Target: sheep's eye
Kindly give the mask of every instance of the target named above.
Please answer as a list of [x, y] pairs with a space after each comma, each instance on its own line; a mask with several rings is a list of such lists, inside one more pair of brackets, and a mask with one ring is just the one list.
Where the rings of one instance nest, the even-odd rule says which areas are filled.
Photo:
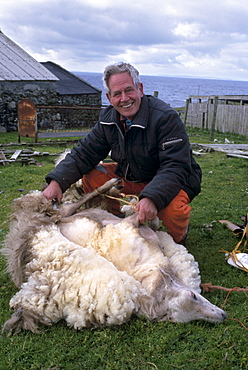
[[197, 301], [197, 297], [193, 292], [193, 299]]

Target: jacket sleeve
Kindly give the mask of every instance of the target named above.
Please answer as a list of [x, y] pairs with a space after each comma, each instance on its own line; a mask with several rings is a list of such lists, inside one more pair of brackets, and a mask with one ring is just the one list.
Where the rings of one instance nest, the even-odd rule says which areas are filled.
[[85, 138], [80, 139], [77, 146], [72, 149], [71, 153], [68, 153], [64, 160], [57, 165], [54, 170], [49, 173], [46, 177], [46, 181], [49, 183], [53, 180], [57, 181], [61, 187], [63, 192], [68, 189], [71, 185], [80, 179], [85, 174], [89, 172], [102, 160], [107, 157], [110, 150], [104, 131], [102, 127], [98, 122], [88, 134]]
[[160, 119], [156, 126], [157, 144], [159, 163], [159, 167], [156, 174], [153, 178], [143, 190], [140, 195], [140, 199], [147, 197], [152, 199], [156, 205], [159, 211], [166, 207], [179, 192], [180, 190], [184, 188], [189, 178], [192, 171], [191, 161], [192, 161], [190, 144], [183, 124], [179, 116], [173, 109], [169, 109]]

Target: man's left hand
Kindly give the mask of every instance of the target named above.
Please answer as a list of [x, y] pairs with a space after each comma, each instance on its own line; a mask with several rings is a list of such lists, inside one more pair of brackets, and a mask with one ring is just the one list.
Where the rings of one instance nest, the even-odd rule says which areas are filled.
[[144, 198], [140, 200], [136, 206], [136, 212], [140, 213], [139, 214], [139, 219], [140, 223], [144, 223], [153, 219], [157, 216], [158, 211], [156, 206], [154, 202], [149, 198]]

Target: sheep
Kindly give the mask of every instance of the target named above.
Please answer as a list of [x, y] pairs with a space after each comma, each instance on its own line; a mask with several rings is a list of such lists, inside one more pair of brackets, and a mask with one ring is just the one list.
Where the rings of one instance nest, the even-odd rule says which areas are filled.
[[[130, 319], [133, 314], [146, 317], [152, 321], [188, 322], [194, 320], [202, 319], [212, 322], [220, 322], [227, 317], [225, 312], [212, 304], [200, 295], [200, 279], [198, 266], [194, 259], [183, 246], [177, 245], [167, 233], [160, 231], [155, 232], [146, 226], [139, 225], [137, 213], [122, 220], [102, 209], [88, 209], [77, 211], [80, 206], [102, 192], [107, 191], [118, 184], [118, 179], [112, 179], [96, 192], [85, 195], [83, 199], [75, 204], [64, 204], [57, 209], [37, 191], [13, 201], [13, 215], [9, 231], [5, 239], [2, 254], [7, 258], [7, 269], [19, 290], [11, 300], [10, 305], [15, 311], [11, 318], [3, 325], [3, 331], [10, 331], [26, 329], [36, 332], [40, 323], [49, 325], [63, 319], [71, 326], [77, 329], [90, 326], [94, 327], [98, 326], [119, 325]], [[185, 262], [178, 266], [173, 251]]]
[[155, 232], [145, 225], [137, 227], [138, 221], [137, 213], [121, 221], [115, 215], [110, 215], [105, 211], [96, 209], [96, 210], [86, 210], [65, 219], [61, 219], [58, 224], [62, 234], [71, 240], [85, 247], [95, 249], [97, 253], [113, 263], [120, 271], [125, 271], [139, 281], [149, 294], [154, 298], [150, 306], [149, 319], [153, 321], [161, 321], [168, 320], [174, 322], [187, 322], [200, 319], [212, 322], [220, 322], [227, 317], [226, 313], [200, 295], [200, 278], [198, 265], [191, 254], [189, 254], [184, 246], [176, 244], [166, 232], [159, 231]]

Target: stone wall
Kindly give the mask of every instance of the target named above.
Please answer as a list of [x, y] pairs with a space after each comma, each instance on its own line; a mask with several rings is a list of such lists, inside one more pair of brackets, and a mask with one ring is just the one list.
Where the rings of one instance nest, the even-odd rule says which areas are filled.
[[[33, 101], [37, 108], [37, 119], [38, 129], [65, 129], [75, 127], [93, 127], [98, 119], [102, 102], [101, 101], [101, 93], [91, 94], [69, 95], [61, 95], [56, 92], [56, 83], [51, 81], [2, 81], [0, 84], [0, 128], [10, 131], [16, 131], [18, 121], [17, 104], [24, 98], [28, 98]], [[69, 107], [74, 105], [91, 107], [96, 109], [81, 109], [59, 108], [63, 106]], [[53, 108], [50, 106], [56, 106]]]
[[[37, 108], [37, 117], [38, 129], [51, 129], [55, 130], [72, 128], [93, 127], [98, 120], [101, 108], [102, 103], [101, 98], [101, 93], [94, 94], [66, 95], [59, 95], [55, 108], [42, 106], [38, 105]], [[73, 106], [73, 108], [69, 108]]]

